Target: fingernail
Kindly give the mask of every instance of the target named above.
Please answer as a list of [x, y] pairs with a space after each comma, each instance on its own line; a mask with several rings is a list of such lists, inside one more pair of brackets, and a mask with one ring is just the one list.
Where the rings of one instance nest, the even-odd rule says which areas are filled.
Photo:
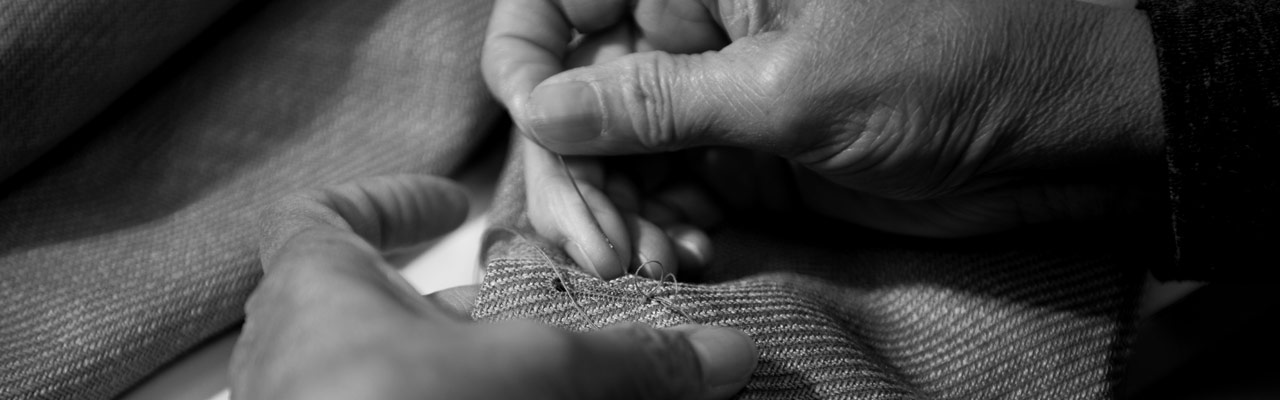
[[582, 82], [572, 81], [539, 86], [532, 91], [528, 109], [533, 135], [541, 141], [547, 141], [563, 143], [576, 143], [596, 138], [601, 134], [603, 127], [604, 111], [598, 94], [592, 86]]
[[754, 341], [739, 330], [729, 328], [709, 326], [701, 326], [694, 329], [688, 337], [699, 359], [702, 370], [704, 385], [708, 388], [716, 388], [721, 386], [745, 384], [756, 367], [757, 356]]
[[684, 225], [680, 225], [666, 229], [667, 235], [673, 240], [673, 244], [677, 249], [677, 255], [682, 266], [686, 265], [695, 266], [704, 266], [708, 264], [712, 258], [713, 246], [709, 237], [699, 229]]

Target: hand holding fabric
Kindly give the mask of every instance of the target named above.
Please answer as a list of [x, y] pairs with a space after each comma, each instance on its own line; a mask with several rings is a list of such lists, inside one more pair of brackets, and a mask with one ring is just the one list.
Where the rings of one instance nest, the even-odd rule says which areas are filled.
[[[700, 267], [707, 264], [713, 253], [710, 241], [704, 231], [719, 221], [720, 212], [705, 189], [687, 179], [668, 179], [662, 171], [667, 164], [662, 157], [614, 159], [607, 168], [598, 157], [565, 157], [563, 166], [556, 154], [520, 135], [529, 221], [540, 236], [556, 244], [586, 271], [604, 279], [611, 279], [632, 273], [658, 280], [674, 276], [682, 269]], [[647, 40], [626, 29], [617, 29], [578, 41], [566, 57], [566, 65], [570, 67], [599, 64], [651, 48]], [[620, 169], [632, 172], [645, 171], [640, 174], [619, 173]]]
[[246, 307], [246, 321], [231, 365], [232, 395], [241, 399], [415, 399], [424, 397], [458, 399], [563, 399], [725, 399], [745, 385], [757, 359], [753, 342], [738, 330], [690, 325], [661, 330], [636, 323], [589, 333], [573, 333], [531, 322], [473, 323], [458, 309], [470, 306], [475, 292], [459, 291], [423, 298], [386, 263], [377, 251], [412, 245], [456, 227], [466, 217], [466, 196], [458, 186], [437, 177], [402, 176], [368, 180], [285, 198], [265, 216], [262, 254], [265, 276]]
[[[998, 231], [1029, 223], [1117, 215], [1140, 208], [1147, 197], [1163, 200], [1162, 132], [1155, 56], [1145, 19], [1135, 11], [1065, 0], [1033, 1], [944, 0], [670, 1], [503, 1], [496, 3], [482, 60], [486, 81], [525, 132], [551, 151], [577, 156], [665, 152], [701, 146], [731, 146], [780, 156], [789, 161], [800, 199], [819, 212], [886, 231], [927, 236], [962, 236]], [[601, 64], [565, 70], [562, 63], [574, 29], [590, 37], [621, 29], [631, 30], [654, 50], [627, 55]]]

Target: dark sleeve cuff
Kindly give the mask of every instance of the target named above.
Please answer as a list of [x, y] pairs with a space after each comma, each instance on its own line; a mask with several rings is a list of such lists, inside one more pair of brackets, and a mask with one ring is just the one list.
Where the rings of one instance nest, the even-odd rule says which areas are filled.
[[1260, 0], [1148, 0], [1138, 4], [1149, 16], [1159, 59], [1167, 143], [1176, 263], [1153, 270], [1157, 278], [1165, 280], [1245, 280], [1263, 276], [1274, 277], [1280, 268], [1270, 245], [1280, 245], [1275, 232], [1280, 224], [1277, 212], [1280, 201], [1280, 71], [1280, 1]]

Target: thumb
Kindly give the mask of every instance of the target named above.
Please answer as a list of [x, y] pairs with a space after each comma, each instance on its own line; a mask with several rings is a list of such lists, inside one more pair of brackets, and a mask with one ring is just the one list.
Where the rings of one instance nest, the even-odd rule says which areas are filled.
[[441, 290], [424, 296], [430, 301], [432, 301], [441, 306], [442, 309], [451, 312], [461, 319], [469, 319], [473, 310], [480, 291], [480, 285], [474, 284], [455, 287]]
[[760, 38], [747, 38], [734, 43], [723, 51], [688, 55], [652, 52], [630, 54], [602, 64], [572, 69], [549, 78], [534, 88], [516, 121], [544, 147], [561, 154], [600, 155], [666, 152], [697, 146], [716, 145], [778, 150], [776, 138], [768, 137], [770, 122], [764, 117], [776, 101], [768, 87], [770, 63], [761, 57], [780, 57], [782, 52], [766, 51]]
[[290, 240], [304, 231], [317, 230], [352, 233], [378, 250], [388, 250], [419, 243], [447, 232], [459, 226], [466, 219], [468, 204], [467, 195], [462, 187], [444, 178], [415, 175], [399, 175], [369, 178], [318, 190], [300, 192], [284, 197], [263, 210], [259, 223], [260, 258], [264, 266], [270, 266]]
[[581, 353], [588, 359], [576, 361], [578, 387], [580, 398], [645, 399], [729, 399], [745, 386], [755, 368], [758, 355], [753, 341], [740, 330], [712, 326], [686, 325], [668, 329], [656, 329], [644, 324], [634, 323], [618, 325], [581, 336]]

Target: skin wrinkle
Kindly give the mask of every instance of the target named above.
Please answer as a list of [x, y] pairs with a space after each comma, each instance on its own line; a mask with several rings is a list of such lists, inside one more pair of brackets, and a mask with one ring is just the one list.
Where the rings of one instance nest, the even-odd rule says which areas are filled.
[[[652, 101], [649, 106], [651, 123], [661, 127], [658, 131], [660, 132], [659, 140], [665, 139], [665, 143], [673, 147], [677, 145], [680, 138], [688, 136], [678, 134], [678, 126], [675, 118], [662, 118], [662, 115], [679, 115], [674, 108], [674, 96], [685, 93], [672, 90], [678, 85], [687, 84], [679, 87], [689, 87], [688, 82], [680, 82], [678, 78], [684, 74], [670, 74], [656, 73], [653, 77], [653, 92], [656, 96], [648, 98]], [[655, 57], [654, 61], [655, 65], [650, 71], [663, 71], [657, 64], [664, 64], [669, 65], [667, 71], [692, 71], [694, 63], [690, 62], [693, 56], [680, 57], [674, 56], [672, 57]]]
[[665, 85], [671, 84], [662, 78], [664, 75], [688, 70], [675, 67], [671, 62], [677, 56], [662, 56], [655, 54], [646, 54], [645, 59], [649, 67], [644, 69], [640, 64], [628, 64], [628, 75], [630, 79], [626, 106], [631, 117], [632, 130], [637, 133], [638, 140], [643, 147], [662, 151], [676, 146], [677, 139], [671, 125], [663, 122], [665, 113], [671, 110], [667, 100], [671, 92]]
[[[983, 160], [990, 159], [989, 139], [983, 140], [984, 135], [989, 137], [993, 131], [977, 129], [982, 126], [981, 122], [988, 114], [981, 111], [983, 107], [982, 94], [988, 85], [984, 85], [982, 80], [970, 79], [965, 76], [980, 76], [992, 68], [952, 68], [941, 69], [956, 71], [952, 76], [932, 78], [946, 83], [940, 85], [921, 83], [922, 87], [936, 86], [953, 88], [934, 98], [934, 108], [954, 111], [935, 113], [947, 116], [944, 120], [931, 121], [926, 130], [941, 133], [936, 139], [945, 140], [937, 153], [943, 157], [935, 158], [929, 193], [920, 194], [923, 198], [962, 194], [955, 192], [975, 176]], [[955, 38], [968, 34], [962, 33], [950, 35], [934, 34], [934, 46], [945, 49], [940, 52], [946, 57], [944, 63], [964, 65], [959, 59], [964, 54], [974, 52], [957, 44]], [[953, 15], [940, 18], [945, 21], [937, 24], [955, 26], [949, 21], [966, 20], [964, 14], [952, 7], [943, 10], [954, 10]], [[991, 54], [981, 49], [990, 45], [988, 41], [977, 41], [978, 54]], [[966, 33], [970, 24], [962, 23], [955, 29]]]
[[[734, 41], [766, 30], [768, 14], [762, 8], [759, 1], [753, 0], [719, 0], [716, 4], [719, 11], [716, 15], [720, 24], [728, 34], [730, 39]], [[725, 15], [731, 16], [728, 20], [723, 19]]]
[[[1148, 136], [1127, 133], [1128, 129], [1103, 129], [1093, 128], [1103, 120], [1116, 118], [1099, 118], [1109, 114], [1140, 114], [1120, 111], [1127, 107], [1119, 94], [1136, 92], [1128, 79], [1120, 87], [1111, 88], [1099, 86], [1098, 76], [1120, 75], [1124, 72], [1116, 69], [1132, 55], [1124, 54], [1098, 54], [1096, 49], [1084, 49], [1074, 43], [1085, 41], [1097, 41], [1114, 40], [1101, 35], [1107, 31], [1097, 18], [1086, 18], [1082, 13], [1072, 13], [1078, 17], [1065, 21], [1061, 18], [1044, 16], [1045, 23], [1059, 24], [1066, 29], [1085, 32], [1086, 37], [1064, 37], [1060, 35], [1045, 37], [1044, 41], [1068, 44], [1057, 46], [1047, 46], [1029, 43], [1019, 45], [1034, 49], [1033, 56], [1019, 61], [1037, 60], [1048, 56], [1068, 61], [1051, 65], [1031, 66], [1037, 70], [1049, 70], [1064, 78], [1022, 88], [1025, 97], [1039, 106], [1032, 110], [1034, 125], [1026, 129], [1068, 132], [1064, 135], [1040, 135], [1019, 140], [1018, 151], [1044, 155], [1047, 157], [1027, 157], [1041, 161], [1037, 168], [1052, 168], [1069, 158], [1089, 157], [1110, 165], [1125, 161], [1110, 155], [1108, 149], [1116, 146], [1116, 142], [1132, 142]], [[1102, 97], [1112, 99], [1103, 103], [1121, 105], [1110, 109], [1094, 110], [1083, 108], [1088, 97]], [[1119, 147], [1136, 150], [1140, 153], [1147, 152], [1144, 148], [1155, 148], [1159, 146], [1138, 146], [1119, 144]], [[1043, 37], [1024, 32], [1014, 34], [1025, 37]], [[1029, 77], [1017, 77], [1019, 81], [1034, 80]], [[1078, 65], [1090, 65], [1088, 73]], [[1060, 149], [1070, 149], [1065, 155]], [[1049, 118], [1056, 115], [1065, 117]], [[1133, 118], [1120, 118], [1127, 121]]]
[[[901, 124], [905, 132], [913, 132], [917, 134], [904, 139], [909, 142], [916, 140], [935, 140], [931, 148], [946, 157], [939, 161], [924, 166], [925, 171], [937, 171], [943, 169], [948, 172], [941, 178], [941, 182], [963, 181], [963, 175], [958, 168], [947, 169], [940, 166], [944, 164], [953, 164], [958, 165], [975, 164], [974, 171], [983, 171], [984, 164], [979, 160], [992, 158], [986, 155], [996, 144], [1000, 144], [1000, 135], [1009, 135], [1018, 131], [1014, 128], [1005, 127], [1022, 121], [996, 122], [998, 128], [980, 129], [962, 129], [967, 127], [980, 126], [983, 118], [988, 115], [976, 111], [973, 118], [957, 117], [953, 114], [951, 119], [927, 119], [917, 117], [931, 106], [942, 109], [955, 108], [963, 108], [963, 100], [956, 97], [963, 97], [966, 91], [960, 91], [958, 95], [954, 92], [947, 92], [951, 97], [944, 96], [940, 99], [933, 99], [938, 104], [910, 104], [906, 110], [904, 120]], [[993, 77], [999, 77], [1006, 72], [1006, 65], [1016, 65], [1008, 68], [1031, 68], [1018, 63], [1028, 63], [1023, 59], [1008, 59], [994, 58], [989, 63], [996, 64], [995, 73], [990, 73], [983, 69], [979, 69], [978, 75], [989, 73]], [[1039, 94], [1046, 95], [1053, 91], [1059, 91], [1075, 82], [1033, 82], [1039, 86], [1032, 86]], [[655, 138], [649, 138], [659, 146], [663, 146], [662, 131], [666, 126], [658, 129], [637, 129], [637, 131], [655, 133]], [[970, 144], [958, 135], [946, 135], [952, 132], [975, 132], [974, 143]], [[904, 156], [890, 153], [887, 157], [888, 162], [902, 162]], [[1047, 196], [1051, 188], [1043, 187], [1038, 187], [1033, 191], [1042, 196]], [[844, 146], [831, 156], [846, 154], [849, 150], [849, 146]], [[1011, 105], [1003, 105], [1007, 107], [992, 106], [996, 113], [1000, 110], [1009, 110]], [[943, 132], [941, 136], [935, 135], [920, 137], [925, 132]], [[659, 81], [658, 90], [672, 91], [672, 86], [662, 86]], [[649, 106], [648, 110], [661, 109], [658, 105], [643, 103]], [[1069, 101], [1066, 105], [1081, 108], [1080, 104]], [[972, 218], [973, 213], [954, 213]], [[962, 209], [960, 204], [950, 204], [951, 208]], [[1036, 69], [1051, 69], [1052, 65], [1044, 65]], [[941, 190], [951, 190], [945, 185], [930, 185], [941, 186]], [[658, 127], [657, 123], [646, 121], [653, 127]], [[928, 178], [935, 179], [936, 174], [929, 174]], [[1054, 208], [1060, 205], [1045, 203]], [[1000, 78], [988, 82], [1002, 82]], [[665, 94], [657, 100], [667, 99]], [[949, 42], [940, 46], [954, 45]], [[942, 208], [947, 208], [948, 204], [942, 204]], [[1049, 51], [1058, 51], [1050, 47]], [[974, 96], [973, 91], [967, 93]], [[970, 115], [968, 112], [959, 114]], [[975, 158], [980, 162], [974, 163]], [[940, 226], [940, 222], [933, 225]], [[954, 151], [947, 149], [960, 149]], [[937, 41], [937, 36], [932, 38]], [[891, 117], [896, 114], [890, 113]], [[1065, 199], [1056, 199], [1061, 201]]]

